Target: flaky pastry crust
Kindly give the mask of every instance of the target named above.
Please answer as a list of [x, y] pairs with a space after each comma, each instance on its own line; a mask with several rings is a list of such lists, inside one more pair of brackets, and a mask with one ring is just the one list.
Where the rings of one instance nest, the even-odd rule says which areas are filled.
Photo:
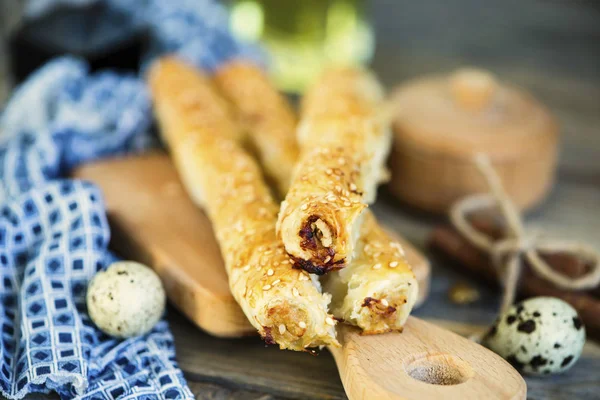
[[401, 245], [392, 239], [377, 222], [373, 214], [369, 212], [365, 214], [357, 247], [356, 256], [346, 268], [327, 275], [323, 279], [323, 289], [333, 297], [329, 309], [336, 317], [361, 328], [365, 334], [372, 334], [393, 331], [401, 331], [416, 301], [418, 294], [418, 283], [410, 266], [407, 262]]
[[287, 193], [289, 188], [290, 180], [295, 162], [290, 164], [289, 160], [297, 160], [299, 151], [294, 137], [289, 135], [288, 128], [296, 126], [297, 122], [294, 112], [284, 97], [274, 90], [266, 75], [262, 72], [260, 68], [248, 62], [240, 61], [232, 61], [220, 67], [216, 72], [213, 78], [221, 93], [235, 106], [237, 119], [246, 134], [251, 134], [250, 147], [254, 152], [262, 165], [267, 176], [280, 193]]
[[156, 61], [149, 71], [148, 80], [162, 134], [169, 147], [183, 181], [193, 200], [208, 213], [219, 243], [229, 277], [231, 292], [252, 324], [267, 342], [276, 343], [283, 349], [299, 350], [322, 345], [338, 345], [335, 335], [335, 321], [327, 311], [330, 295], [322, 294], [319, 282], [305, 272], [293, 269], [290, 260], [275, 233], [275, 225], [278, 208], [262, 178], [260, 169], [254, 160], [239, 144], [240, 134], [225, 102], [211, 84], [210, 80], [199, 71], [174, 58], [166, 57]]
[[353, 258], [364, 211], [375, 198], [377, 185], [385, 176], [383, 166], [390, 147], [389, 119], [384, 111], [382, 90], [375, 78], [363, 69], [334, 69], [327, 72], [311, 87], [303, 100], [301, 120], [297, 130], [297, 138], [301, 153], [292, 178], [290, 188], [282, 205], [278, 219], [277, 231], [288, 253], [301, 268], [313, 273], [322, 274], [345, 267]]
[[[330, 273], [323, 278], [325, 290], [333, 296], [330, 309], [335, 317], [362, 328], [364, 333], [378, 333], [401, 330], [417, 298], [418, 285], [414, 275], [404, 256], [401, 245], [392, 239], [377, 222], [373, 214], [366, 210], [356, 250], [357, 256], [343, 270]], [[242, 119], [251, 113], [262, 124], [247, 124], [247, 138], [256, 150], [263, 169], [274, 178], [281, 197], [285, 196], [287, 187], [291, 178], [291, 172], [297, 160], [298, 146], [295, 137], [295, 118], [289, 118], [291, 108], [261, 70], [251, 64], [236, 62], [231, 66], [224, 66], [217, 73], [216, 84], [231, 102], [233, 111], [240, 113]], [[245, 87], [243, 96], [236, 93], [241, 87]], [[256, 99], [272, 99], [257, 103]], [[345, 194], [334, 187], [334, 192]]]

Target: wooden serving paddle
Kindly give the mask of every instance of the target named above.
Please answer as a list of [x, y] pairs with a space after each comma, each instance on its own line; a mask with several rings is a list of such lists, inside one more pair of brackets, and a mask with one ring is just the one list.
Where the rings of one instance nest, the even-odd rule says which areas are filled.
[[[249, 324], [229, 291], [225, 269], [208, 218], [188, 198], [168, 157], [162, 153], [152, 153], [141, 156], [105, 161], [84, 166], [75, 172], [75, 177], [91, 181], [100, 186], [103, 191], [113, 234], [112, 247], [124, 256], [144, 263], [154, 268], [162, 280], [171, 302], [202, 329], [216, 336], [233, 337], [254, 333], [254, 328]], [[462, 337], [411, 316], [402, 334], [392, 333], [383, 335], [363, 336], [354, 328], [340, 324], [338, 333], [342, 348], [330, 348], [336, 361], [344, 387], [350, 399], [434, 399], [443, 398], [478, 399], [482, 398], [525, 399], [526, 384], [517, 371], [501, 358], [488, 350]], [[429, 266], [426, 259], [407, 243], [402, 242], [422, 288], [428, 288]]]

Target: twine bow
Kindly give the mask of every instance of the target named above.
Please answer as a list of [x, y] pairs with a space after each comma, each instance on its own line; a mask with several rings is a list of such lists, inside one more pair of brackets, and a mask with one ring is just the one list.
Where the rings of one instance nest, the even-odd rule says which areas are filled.
[[[504, 287], [501, 313], [507, 310], [513, 303], [518, 282], [524, 259], [526, 259], [534, 272], [542, 278], [552, 283], [559, 288], [571, 290], [584, 290], [594, 288], [600, 284], [600, 254], [585, 244], [577, 242], [546, 240], [533, 233], [525, 231], [521, 217], [503, 188], [500, 179], [492, 166], [488, 157], [483, 154], [475, 155], [475, 164], [486, 180], [491, 193], [471, 196], [457, 202], [450, 210], [450, 219], [455, 228], [470, 242], [477, 248], [490, 254], [494, 266]], [[468, 215], [474, 211], [490, 208], [498, 207], [507, 223], [507, 237], [497, 241], [475, 229], [467, 219]], [[570, 277], [558, 272], [550, 267], [541, 257], [539, 253], [558, 253], [568, 253], [590, 262], [592, 266], [590, 270], [582, 276], [575, 278]]]

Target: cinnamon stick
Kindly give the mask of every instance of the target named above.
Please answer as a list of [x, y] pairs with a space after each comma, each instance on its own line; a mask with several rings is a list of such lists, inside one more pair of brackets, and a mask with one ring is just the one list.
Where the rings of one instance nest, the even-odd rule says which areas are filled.
[[[591, 291], [570, 291], [558, 288], [549, 282], [537, 276], [525, 262], [519, 286], [519, 293], [524, 297], [549, 296], [560, 298], [575, 308], [584, 321], [589, 336], [600, 341], [600, 300], [596, 295], [600, 292], [597, 288]], [[433, 230], [429, 240], [429, 245], [460, 263], [456, 264], [466, 271], [491, 283], [498, 284], [496, 271], [490, 260], [489, 256], [472, 245], [458, 232], [454, 228], [447, 226], [441, 226]], [[590, 266], [570, 254], [557, 253], [555, 254], [542, 254], [543, 259], [554, 269], [571, 277], [579, 277], [588, 271]], [[496, 239], [502, 238], [505, 229], [493, 216], [480, 213], [469, 219], [476, 229]]]

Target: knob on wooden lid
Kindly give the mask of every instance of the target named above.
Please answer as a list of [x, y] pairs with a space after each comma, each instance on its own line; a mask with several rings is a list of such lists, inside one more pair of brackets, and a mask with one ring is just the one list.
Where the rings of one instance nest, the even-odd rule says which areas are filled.
[[494, 76], [490, 73], [483, 70], [471, 68], [466, 68], [458, 70], [451, 75], [449, 81], [451, 91], [455, 101], [460, 106], [472, 110], [479, 110], [483, 109], [490, 104], [497, 89], [497, 82]]
[[554, 173], [558, 135], [557, 125], [548, 110], [527, 92], [501, 81], [491, 72], [473, 68], [462, 68], [447, 75], [427, 77], [410, 81], [396, 89], [391, 98], [394, 115], [395, 144], [392, 160], [392, 175], [391, 190], [404, 200], [419, 207], [434, 211], [444, 212], [456, 200], [465, 195], [486, 190], [484, 185], [471, 161], [474, 153], [486, 153], [494, 163], [516, 203], [522, 207], [528, 207], [539, 201], [550, 187]]

